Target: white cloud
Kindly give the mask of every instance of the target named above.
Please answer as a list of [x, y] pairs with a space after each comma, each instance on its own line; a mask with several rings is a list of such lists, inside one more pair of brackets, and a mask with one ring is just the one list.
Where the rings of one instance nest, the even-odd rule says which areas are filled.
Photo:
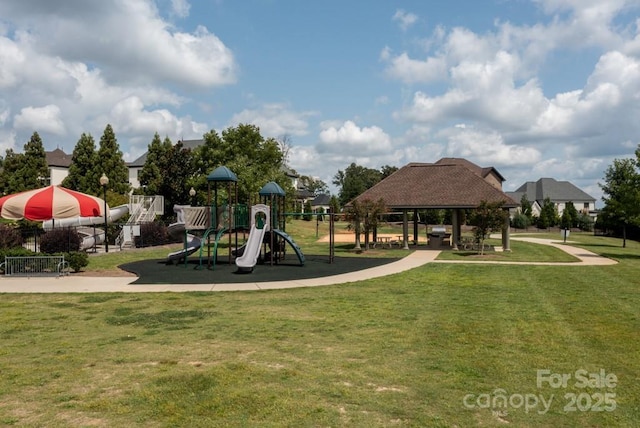
[[534, 148], [522, 146], [505, 144], [502, 137], [499, 133], [490, 131], [484, 131], [460, 125], [448, 129], [441, 132], [441, 136], [447, 138], [447, 143], [446, 152], [448, 156], [466, 158], [482, 166], [519, 165], [527, 165], [534, 164], [542, 158], [540, 151]]
[[190, 11], [190, 7], [191, 7], [188, 1], [186, 0], [171, 0], [172, 10], [175, 15], [181, 18], [184, 18], [188, 16]]
[[[0, 14], [17, 26], [20, 49], [31, 49], [39, 55], [60, 58], [67, 61], [82, 61], [97, 64], [111, 80], [151, 82], [177, 82], [188, 85], [205, 87], [230, 84], [236, 81], [237, 64], [230, 49], [204, 26], [199, 26], [192, 32], [178, 31], [161, 18], [153, 2], [145, 0], [116, 0], [101, 2], [84, 2], [75, 6], [35, 0], [25, 0], [19, 4], [0, 5]], [[188, 13], [188, 3], [184, 1], [174, 1], [174, 12]], [[37, 25], [33, 24], [34, 14], [39, 14]]]
[[354, 153], [374, 155], [390, 151], [392, 148], [390, 137], [380, 128], [376, 126], [368, 127], [360, 127], [351, 121], [346, 121], [339, 127], [331, 126], [322, 130], [319, 135], [319, 141], [316, 147], [319, 153], [340, 153], [344, 154], [349, 153]]
[[418, 16], [415, 14], [405, 11], [399, 8], [395, 13], [392, 18], [393, 21], [398, 22], [398, 24], [403, 31], [405, 31], [417, 22]]
[[63, 135], [65, 132], [65, 127], [63, 122], [61, 119], [61, 109], [56, 105], [49, 105], [41, 107], [24, 107], [14, 118], [14, 128], [19, 129], [34, 130], [38, 132], [47, 132], [58, 135]]
[[229, 126], [235, 126], [240, 123], [252, 124], [259, 127], [262, 135], [275, 138], [286, 134], [294, 136], [303, 136], [308, 134], [308, 119], [317, 113], [311, 112], [299, 112], [293, 111], [283, 104], [274, 103], [270, 104], [266, 104], [257, 109], [246, 109], [241, 112], [234, 115], [230, 121]]

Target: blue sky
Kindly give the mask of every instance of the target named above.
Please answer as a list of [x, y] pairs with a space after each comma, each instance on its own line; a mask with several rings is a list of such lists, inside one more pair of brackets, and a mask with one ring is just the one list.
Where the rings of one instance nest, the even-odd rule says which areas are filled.
[[480, 165], [496, 167], [506, 179], [506, 191], [542, 177], [569, 180], [597, 198], [602, 196], [598, 185], [613, 158], [632, 157], [639, 142], [640, 71], [639, 0], [602, 0], [369, 1], [193, 0], [121, 0], [87, 1], [12, 0], [0, 3], [0, 154], [9, 148], [20, 151], [33, 132], [38, 130], [47, 149], [60, 147], [70, 154], [83, 131], [99, 139], [107, 123], [112, 125], [127, 161], [144, 153], [155, 132], [174, 140], [199, 138], [211, 128], [219, 131], [242, 122], [257, 124], [265, 137], [290, 137], [289, 165], [301, 174], [314, 176], [330, 184], [333, 176], [353, 162], [372, 168], [416, 162], [433, 162], [444, 156], [464, 157]]

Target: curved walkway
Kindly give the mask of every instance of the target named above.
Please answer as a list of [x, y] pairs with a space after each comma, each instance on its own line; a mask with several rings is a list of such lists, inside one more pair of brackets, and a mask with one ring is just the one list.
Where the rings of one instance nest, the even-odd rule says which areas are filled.
[[590, 265], [611, 265], [617, 262], [580, 248], [558, 243], [554, 240], [537, 238], [523, 238], [512, 238], [512, 239], [554, 246], [578, 258], [580, 262], [516, 262], [494, 261], [455, 261], [435, 260], [441, 251], [429, 250], [418, 250], [399, 260], [382, 266], [343, 274], [324, 277], [287, 281], [226, 284], [191, 284], [133, 285], [134, 277], [77, 277], [71, 276], [55, 278], [24, 278], [4, 277], [0, 278], [0, 293], [84, 293], [107, 292], [175, 292], [198, 291], [247, 291], [309, 287], [339, 284], [375, 278], [405, 271], [430, 263], [464, 263], [501, 264], [571, 266]]

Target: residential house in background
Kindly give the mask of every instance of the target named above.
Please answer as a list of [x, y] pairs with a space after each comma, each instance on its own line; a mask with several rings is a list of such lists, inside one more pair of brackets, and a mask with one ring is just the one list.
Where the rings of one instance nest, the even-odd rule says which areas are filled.
[[68, 175], [72, 159], [72, 156], [67, 154], [59, 148], [52, 151], [45, 151], [46, 160], [49, 170], [49, 176], [45, 180], [45, 185], [59, 185]]
[[327, 194], [320, 194], [315, 197], [311, 202], [311, 206], [313, 213], [320, 213], [318, 212], [325, 213], [330, 210], [330, 206], [331, 196]]
[[559, 215], [561, 216], [568, 202], [572, 202], [577, 211], [583, 213], [590, 215], [594, 220], [597, 216], [595, 206], [595, 198], [586, 193], [576, 186], [567, 181], [558, 181], [552, 178], [541, 178], [536, 182], [531, 181], [525, 183], [516, 190], [506, 194], [519, 203], [525, 194], [532, 205], [532, 212], [534, 216], [539, 216], [545, 199], [548, 198], [556, 207]]

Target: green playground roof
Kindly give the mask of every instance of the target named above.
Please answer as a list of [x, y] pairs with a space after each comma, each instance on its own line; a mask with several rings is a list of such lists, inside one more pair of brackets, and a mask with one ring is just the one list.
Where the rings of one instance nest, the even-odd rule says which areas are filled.
[[214, 181], [212, 182], [236, 182], [238, 181], [237, 177], [228, 167], [224, 166], [220, 166], [210, 173], [207, 177], [208, 182]]
[[280, 196], [285, 196], [286, 194], [282, 187], [280, 186], [276, 183], [272, 181], [272, 182], [267, 183], [259, 192], [259, 196], [269, 196], [273, 195]]

